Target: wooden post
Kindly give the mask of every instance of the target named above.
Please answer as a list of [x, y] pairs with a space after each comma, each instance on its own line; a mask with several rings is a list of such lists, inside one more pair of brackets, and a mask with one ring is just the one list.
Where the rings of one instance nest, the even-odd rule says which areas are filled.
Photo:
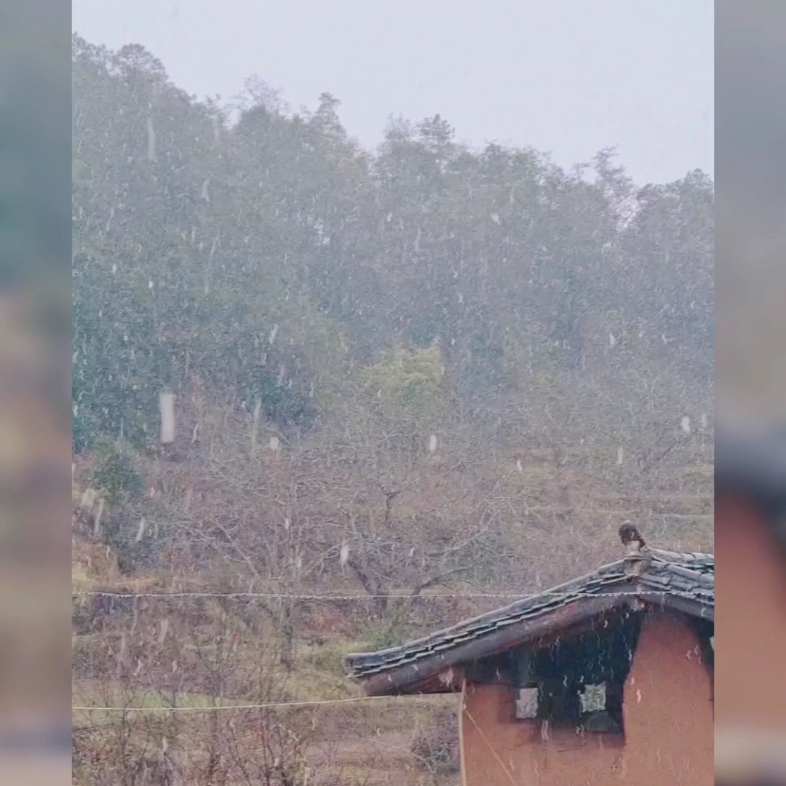
[[460, 768], [461, 786], [467, 786], [465, 754], [465, 743], [463, 729], [463, 722], [466, 703], [466, 687], [467, 683], [466, 679], [462, 679], [462, 686], [460, 698], [458, 721], [459, 752], [460, 764]]

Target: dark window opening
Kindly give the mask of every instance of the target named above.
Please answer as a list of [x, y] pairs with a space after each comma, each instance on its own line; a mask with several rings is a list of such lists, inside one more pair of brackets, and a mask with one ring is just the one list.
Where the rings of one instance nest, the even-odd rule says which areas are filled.
[[599, 622], [594, 632], [574, 638], [561, 638], [547, 647], [530, 654], [526, 683], [519, 683], [515, 714], [516, 719], [534, 719], [549, 723], [550, 727], [567, 727], [593, 733], [624, 734], [623, 703], [624, 685], [630, 670], [641, 620], [631, 612], [613, 623], [609, 620]]

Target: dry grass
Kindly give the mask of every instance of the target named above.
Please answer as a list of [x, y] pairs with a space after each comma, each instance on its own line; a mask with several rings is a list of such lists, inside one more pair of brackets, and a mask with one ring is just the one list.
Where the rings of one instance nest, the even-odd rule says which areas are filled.
[[[446, 786], [456, 780], [433, 762], [432, 771], [412, 752], [436, 741], [441, 747], [443, 719], [457, 710], [456, 696], [419, 697], [268, 710], [211, 710], [217, 705], [336, 701], [361, 697], [360, 687], [345, 678], [345, 654], [370, 648], [383, 621], [372, 618], [367, 604], [309, 601], [298, 606], [293, 668], [288, 670], [266, 652], [278, 652], [281, 643], [275, 621], [258, 605], [213, 600], [155, 600], [93, 609], [94, 598], [75, 596], [75, 619], [80, 618], [83, 632], [74, 639], [74, 662], [103, 672], [101, 676], [74, 675], [73, 703], [82, 706], [146, 708], [130, 715], [100, 710], [76, 712], [74, 722], [81, 735], [73, 782], [85, 786], [157, 783], [241, 785], [241, 762], [258, 764], [260, 747], [277, 728], [291, 728], [292, 737], [272, 743], [301, 757], [311, 772], [309, 783], [325, 786]], [[481, 584], [458, 575], [449, 585], [426, 587], [417, 602], [409, 604], [399, 636], [415, 636], [510, 602], [506, 599], [443, 598], [444, 593], [511, 592], [526, 594], [558, 583], [620, 556], [616, 528], [626, 519], [637, 518], [653, 545], [690, 550], [712, 549], [712, 467], [701, 464], [686, 469], [677, 488], [633, 488], [608, 482], [576, 468], [553, 467], [546, 451], [518, 466], [514, 457], [496, 457], [493, 483], [480, 484], [473, 502], [472, 479], [465, 470], [441, 464], [397, 500], [396, 517], [414, 527], [476, 515], [492, 515], [501, 522], [499, 539], [488, 546], [529, 556], [517, 562], [515, 575], [492, 577]], [[174, 575], [162, 566], [123, 575], [112, 549], [92, 536], [79, 488], [89, 479], [89, 462], [81, 459], [75, 474], [75, 520], [71, 579], [77, 591], [151, 592], [172, 590]], [[226, 564], [206, 562], [199, 570], [180, 564], [176, 587], [187, 592], [228, 587]], [[336, 571], [325, 580], [301, 583], [296, 590], [304, 593], [357, 594], [362, 591], [350, 575]], [[175, 467], [173, 478], [152, 476], [145, 481], [176, 496], [205, 478], [189, 467]], [[204, 518], [218, 515], [224, 502], [237, 511], [237, 498], [214, 479], [205, 488]], [[354, 496], [343, 512], [362, 519], [364, 507]], [[217, 755], [227, 771], [204, 780]], [[211, 691], [209, 681], [225, 670], [223, 690]], [[179, 667], [175, 688], [165, 686], [175, 660]], [[133, 654], [117, 665], [124, 639]], [[163, 619], [172, 628], [162, 644], [158, 640]], [[267, 473], [283, 472], [265, 456]], [[565, 531], [573, 538], [574, 549], [565, 551]], [[389, 582], [388, 591], [412, 590]], [[170, 713], [173, 704], [193, 711]]]

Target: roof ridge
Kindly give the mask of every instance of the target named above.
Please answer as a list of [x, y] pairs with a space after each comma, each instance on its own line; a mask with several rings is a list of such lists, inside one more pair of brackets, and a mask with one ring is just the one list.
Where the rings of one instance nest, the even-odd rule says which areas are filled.
[[691, 561], [714, 560], [714, 553], [708, 552], [678, 551], [664, 549], [652, 547], [648, 547], [652, 555], [663, 559], [671, 557], [689, 558]]

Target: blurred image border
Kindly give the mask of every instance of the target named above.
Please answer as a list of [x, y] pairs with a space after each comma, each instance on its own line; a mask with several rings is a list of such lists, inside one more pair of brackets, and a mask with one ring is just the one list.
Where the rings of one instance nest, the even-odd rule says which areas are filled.
[[[771, 525], [783, 513], [786, 488], [786, 431], [778, 428], [786, 423], [786, 381], [782, 315], [786, 294], [786, 272], [781, 257], [785, 237], [782, 217], [786, 204], [786, 107], [780, 99], [786, 87], [786, 5], [776, 0], [753, 0], [747, 3], [717, 0], [715, 7], [716, 288], [716, 406], [721, 430], [716, 436], [716, 595], [721, 597], [717, 611], [715, 693], [720, 711], [716, 716], [716, 784], [786, 784], [786, 729], [780, 729], [774, 717], [759, 716], [751, 700], [737, 718], [728, 699], [744, 676], [736, 665], [733, 642], [743, 634], [734, 604], [722, 601], [741, 595], [741, 580], [726, 540], [729, 527], [751, 526], [746, 542], [765, 532], [772, 541], [770, 554], [777, 554], [778, 527], [754, 527], [758, 520]], [[769, 656], [775, 669], [777, 654], [757, 652], [757, 662], [763, 665]], [[751, 586], [761, 577], [750, 576]]]
[[7, 661], [0, 683], [0, 783], [61, 784], [71, 781], [70, 639], [71, 389], [70, 273], [71, 253], [71, 6], [68, 0], [0, 0], [0, 285], [0, 549], [0, 629]]

